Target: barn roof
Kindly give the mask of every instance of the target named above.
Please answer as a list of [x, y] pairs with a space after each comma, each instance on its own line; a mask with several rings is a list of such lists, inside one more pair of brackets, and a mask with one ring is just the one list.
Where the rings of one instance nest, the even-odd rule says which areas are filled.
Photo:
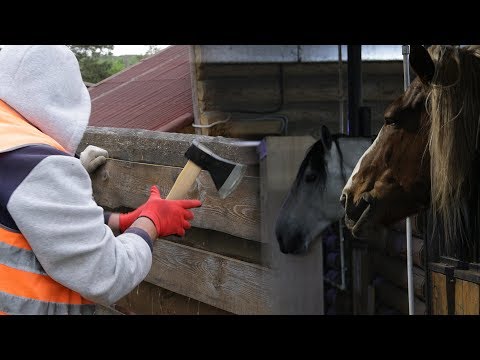
[[135, 128], [163, 131], [176, 131], [193, 122], [192, 87], [190, 74], [189, 51], [189, 45], [173, 45], [110, 77], [89, 88], [92, 104], [92, 111], [89, 125], [100, 127]]

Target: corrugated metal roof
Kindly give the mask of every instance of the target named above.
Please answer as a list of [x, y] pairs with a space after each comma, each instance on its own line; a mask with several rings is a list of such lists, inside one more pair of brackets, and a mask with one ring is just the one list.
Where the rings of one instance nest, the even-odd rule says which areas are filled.
[[90, 95], [92, 100], [92, 111], [89, 125], [100, 127], [135, 128], [165, 131], [176, 131], [187, 125], [193, 121], [192, 89], [190, 73], [189, 54], [189, 45], [173, 45], [117, 74], [112, 76], [89, 88]]

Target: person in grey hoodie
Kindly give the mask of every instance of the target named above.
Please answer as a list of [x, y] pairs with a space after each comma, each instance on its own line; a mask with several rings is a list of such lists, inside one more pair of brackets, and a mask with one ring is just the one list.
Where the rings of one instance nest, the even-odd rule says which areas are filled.
[[82, 80], [78, 62], [73, 53], [65, 46], [28, 45], [24, 46], [5, 46], [0, 52], [0, 314], [93, 314], [97, 303], [109, 306], [133, 290], [147, 276], [152, 263], [152, 244], [157, 237], [174, 234], [183, 235], [193, 217], [190, 208], [202, 206], [199, 200], [180, 200], [174, 201], [162, 199], [157, 188], [152, 186], [149, 200], [138, 209], [128, 214], [108, 214], [93, 201], [90, 174], [103, 160], [99, 154], [91, 155], [90, 149], [81, 156], [84, 163], [74, 155], [87, 126], [91, 109], [90, 96]]

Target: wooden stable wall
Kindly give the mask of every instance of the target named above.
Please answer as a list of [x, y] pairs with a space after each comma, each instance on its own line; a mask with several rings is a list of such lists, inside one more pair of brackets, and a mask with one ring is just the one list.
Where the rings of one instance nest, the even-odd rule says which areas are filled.
[[321, 238], [313, 243], [307, 255], [303, 256], [281, 254], [274, 231], [276, 218], [282, 204], [296, 176], [301, 163], [305, 157], [306, 151], [316, 140], [310, 136], [297, 137], [267, 137], [262, 144], [260, 152], [261, 190], [261, 228], [262, 240], [265, 244], [262, 254], [264, 262], [269, 263], [273, 271], [272, 275], [271, 300], [273, 314], [324, 314], [323, 288], [323, 260]]
[[432, 297], [432, 315], [480, 315], [480, 268], [478, 264], [468, 264], [460, 263], [452, 259], [442, 259], [438, 262], [430, 264], [432, 281], [431, 285]]
[[[203, 46], [192, 46], [194, 106], [199, 124], [206, 125], [229, 118], [231, 122], [202, 129], [202, 134], [230, 136], [245, 136], [256, 129], [261, 133], [274, 135], [281, 132], [281, 120], [275, 118], [275, 114], [288, 117], [288, 135], [307, 135], [321, 124], [325, 124], [334, 132], [340, 132], [339, 120], [340, 116], [339, 66], [336, 62], [313, 63], [304, 62], [276, 63], [220, 63], [206, 62], [205, 56], [202, 52]], [[384, 121], [383, 113], [387, 105], [403, 93], [403, 70], [401, 61], [367, 62], [362, 63], [363, 97], [363, 105], [371, 107], [372, 121], [372, 133], [377, 133]], [[347, 66], [345, 61], [342, 68], [343, 84], [343, 113], [345, 119], [347, 112]], [[244, 122], [250, 119], [256, 119], [258, 125], [252, 127], [248, 121], [246, 126], [235, 126], [234, 130], [230, 126], [233, 119]]]
[[[354, 314], [399, 314], [408, 315], [409, 311], [408, 302], [408, 287], [407, 276], [405, 219], [392, 227], [384, 240], [370, 239], [368, 244], [364, 243], [354, 242], [352, 257], [353, 294]], [[415, 315], [427, 315], [427, 281], [425, 273], [426, 265], [425, 259], [424, 236], [423, 224], [419, 220], [420, 216], [413, 216], [412, 221], [413, 263], [414, 299]]]
[[248, 165], [247, 173], [238, 188], [224, 200], [219, 199], [210, 176], [203, 170], [187, 197], [203, 200], [203, 207], [193, 210], [195, 217], [192, 223], [193, 227], [184, 238], [173, 236], [155, 241], [152, 268], [145, 281], [136, 289], [117, 304], [117, 309], [127, 313], [150, 314], [191, 314], [195, 313], [210, 314], [214, 313], [257, 314], [270, 313], [270, 295], [269, 270], [261, 261], [260, 213], [258, 165], [258, 158], [254, 148], [239, 148], [232, 144], [232, 140], [183, 134], [174, 134], [140, 130], [100, 128], [88, 128], [78, 151], [82, 151], [87, 145], [92, 144], [107, 149], [111, 159], [91, 177], [94, 197], [98, 204], [109, 210], [124, 211], [135, 208], [147, 200], [150, 186], [154, 184], [158, 185], [162, 194], [166, 196], [186, 161], [184, 154], [195, 137], [220, 156]]
[[79, 148], [80, 153], [89, 143], [107, 149], [111, 158], [91, 177], [95, 201], [107, 210], [124, 211], [135, 208], [147, 200], [151, 184], [158, 184], [164, 197], [169, 191], [186, 160], [183, 155], [195, 137], [221, 157], [248, 165], [246, 175], [237, 189], [223, 201], [219, 199], [209, 174], [202, 172], [187, 197], [202, 199], [203, 207], [193, 210], [195, 218], [185, 237], [171, 236], [155, 241], [152, 269], [143, 283], [115, 305], [115, 309], [127, 314], [323, 314], [323, 283], [321, 242], [316, 242], [308, 256], [281, 255], [273, 230], [277, 212], [295, 177], [307, 149], [315, 140], [311, 137], [274, 137], [265, 139], [263, 155], [259, 165], [259, 155], [255, 147], [238, 147], [231, 139], [126, 129], [89, 128]]

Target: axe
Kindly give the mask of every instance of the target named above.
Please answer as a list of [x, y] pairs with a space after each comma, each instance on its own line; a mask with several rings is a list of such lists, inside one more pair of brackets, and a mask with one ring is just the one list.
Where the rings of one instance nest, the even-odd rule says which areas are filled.
[[245, 173], [246, 169], [245, 165], [236, 163], [223, 158], [215, 154], [210, 149], [200, 144], [196, 138], [186, 152], [185, 155], [188, 160], [185, 166], [177, 178], [166, 199], [173, 200], [183, 199], [195, 181], [201, 170], [205, 170], [209, 172], [218, 192], [220, 198], [224, 200], [230, 193], [234, 191], [241, 181]]

